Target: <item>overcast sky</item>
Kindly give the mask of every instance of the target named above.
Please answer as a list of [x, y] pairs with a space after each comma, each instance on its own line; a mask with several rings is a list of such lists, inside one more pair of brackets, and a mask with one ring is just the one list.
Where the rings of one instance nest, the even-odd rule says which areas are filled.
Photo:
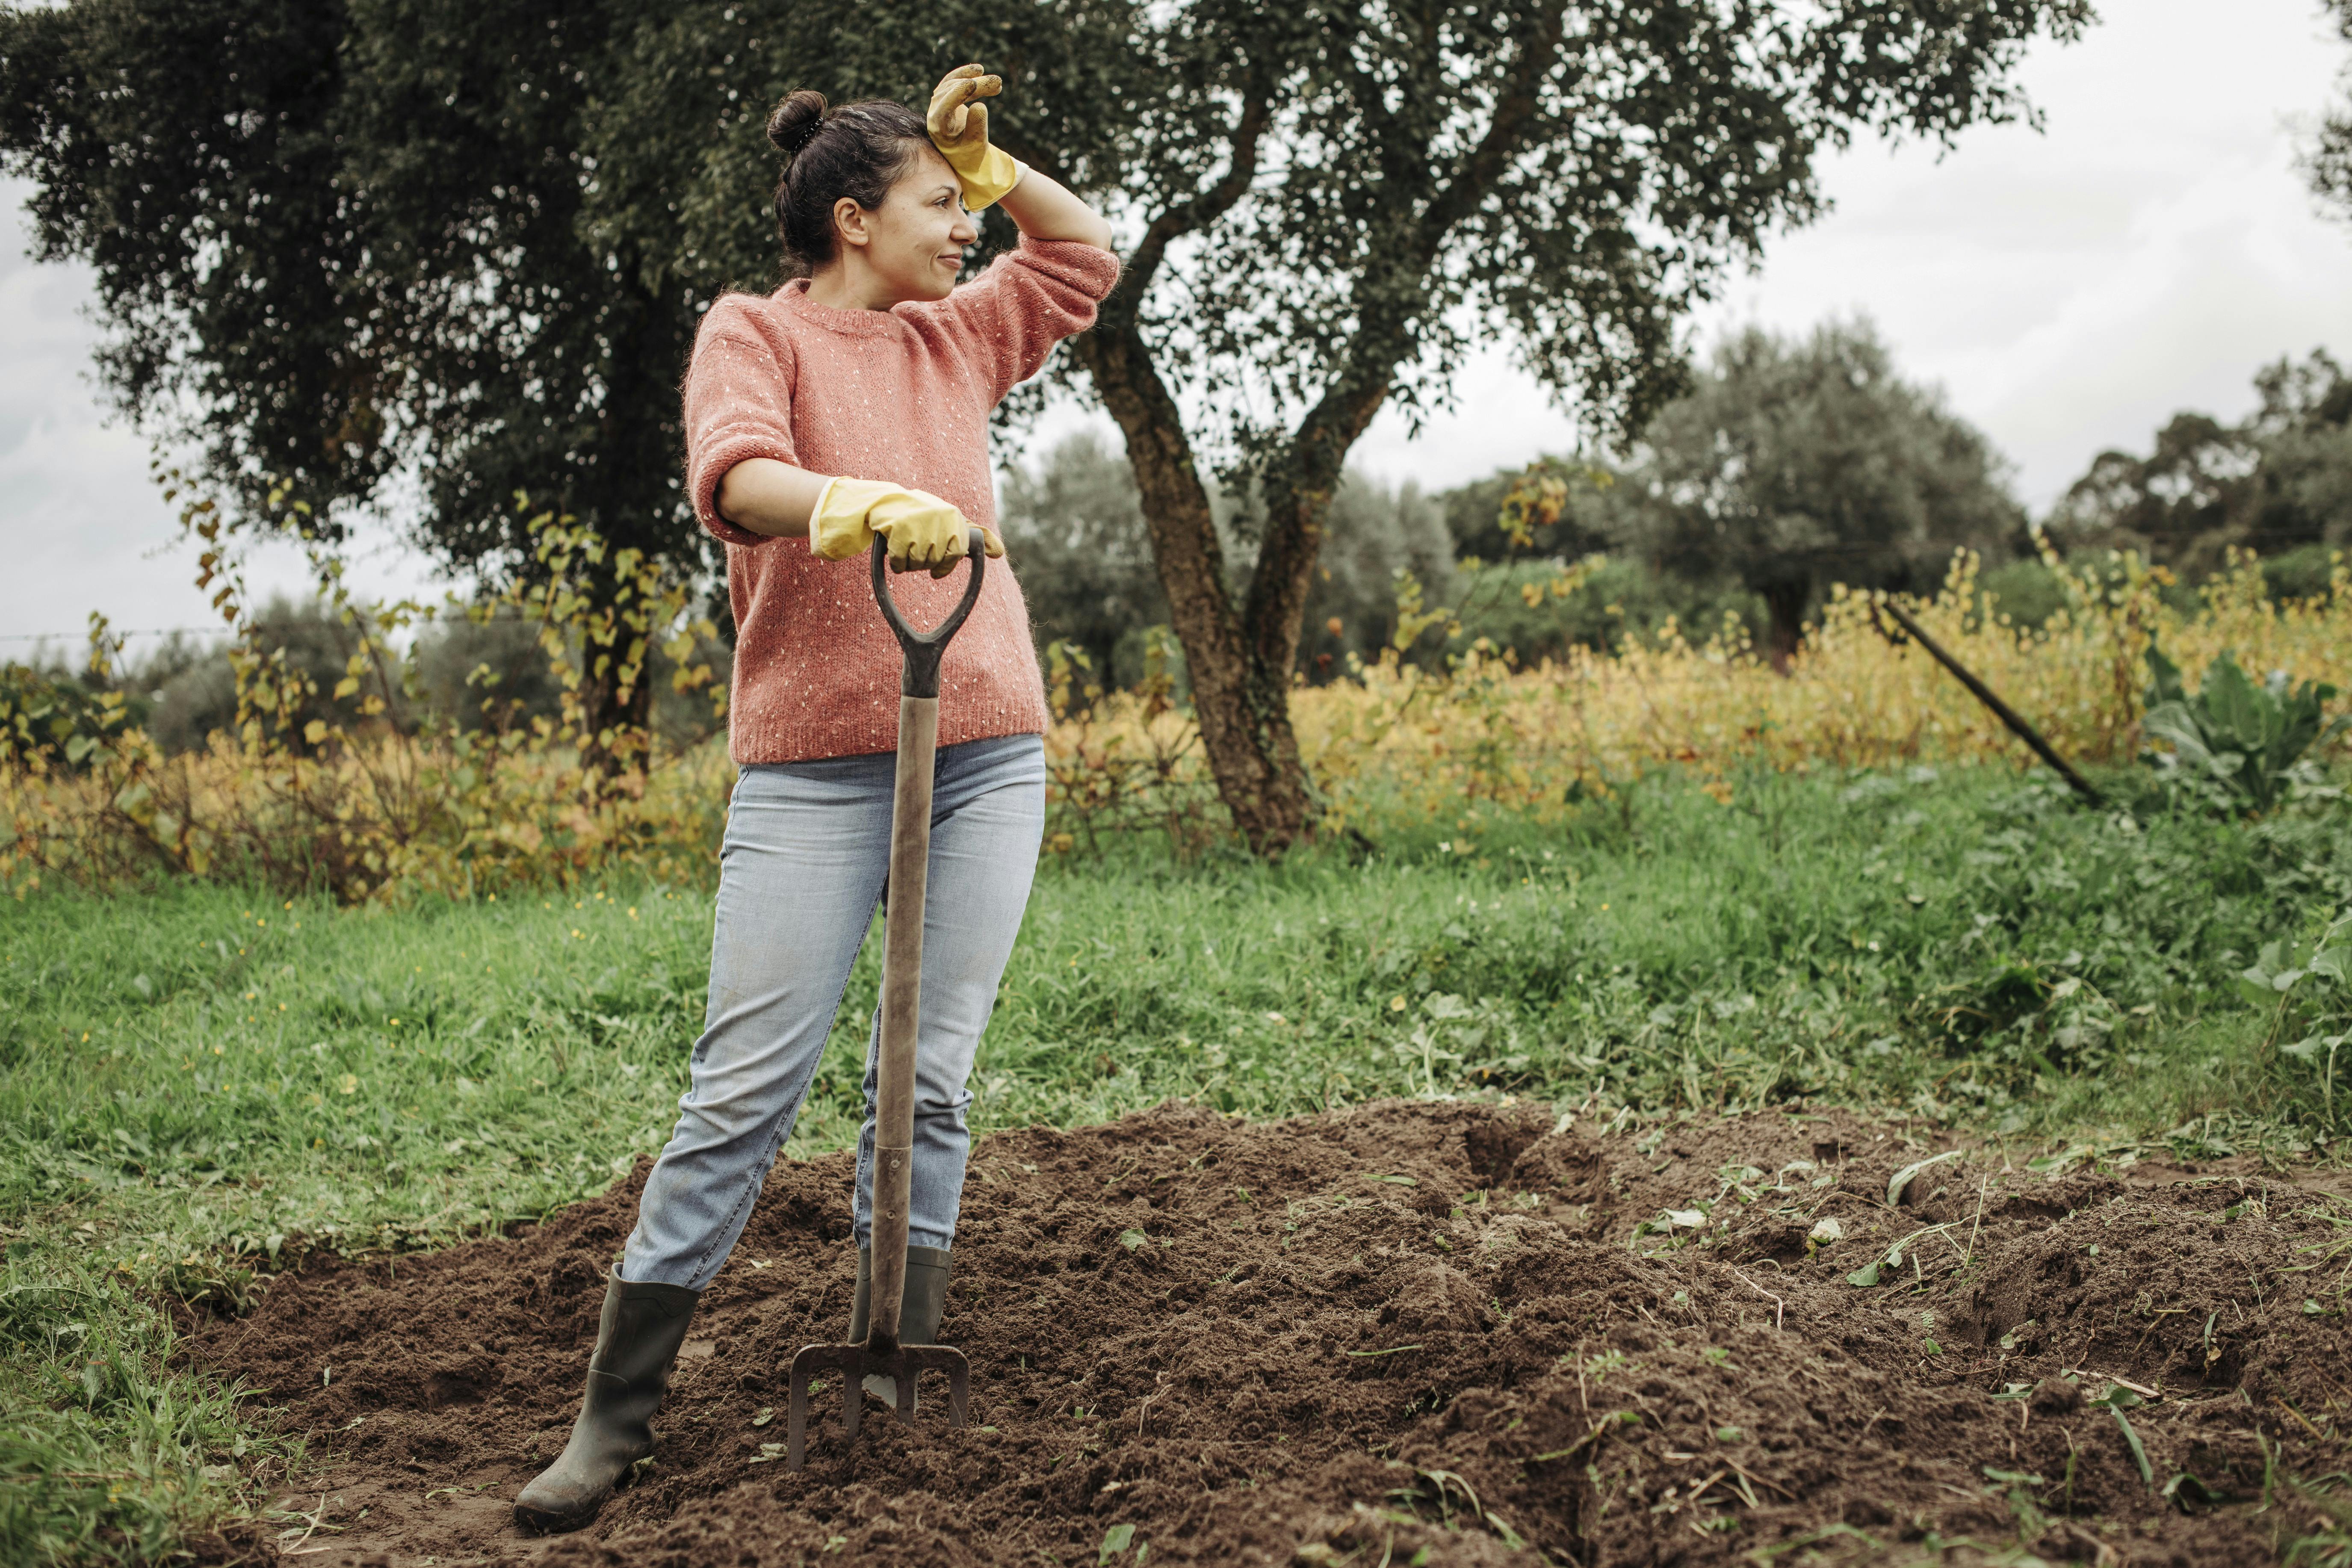
[[[2297, 136], [2326, 102], [2342, 54], [2311, 0], [2105, 0], [2105, 18], [2080, 46], [2036, 49], [2023, 73], [2047, 129], [1978, 128], [1939, 161], [1931, 148], [1861, 145], [1823, 168], [1834, 210], [1811, 229], [1777, 238], [1759, 274], [1734, 279], [1725, 300], [1696, 323], [1703, 339], [1750, 321], [1798, 332], [1833, 314], [1871, 316], [1908, 375], [1935, 384], [2013, 461], [2018, 492], [2038, 514], [2104, 447], [2144, 447], [2157, 425], [2183, 406], [2235, 418], [2252, 407], [2251, 376], [2261, 364], [2322, 347], [2352, 360], [2352, 227], [2318, 216], [2293, 168]], [[21, 185], [0, 183], [0, 525], [9, 569], [0, 574], [0, 637], [55, 631], [78, 640], [86, 612], [98, 607], [125, 629], [210, 624], [174, 520], [151, 480], [145, 444], [109, 417], [92, 380], [88, 273], [26, 258]], [[1412, 442], [1384, 415], [1357, 449], [1356, 461], [1385, 478], [1440, 488], [1573, 444], [1570, 423], [1499, 355], [1486, 356], [1461, 379], [1459, 413], [1435, 420]], [[424, 563], [379, 533], [357, 575], [375, 590], [415, 591], [430, 582]], [[296, 586], [301, 576], [290, 552], [258, 563], [257, 582]], [[1047, 419], [1043, 437], [1087, 416], [1070, 410]], [[4, 641], [0, 658], [23, 656], [25, 642]]]

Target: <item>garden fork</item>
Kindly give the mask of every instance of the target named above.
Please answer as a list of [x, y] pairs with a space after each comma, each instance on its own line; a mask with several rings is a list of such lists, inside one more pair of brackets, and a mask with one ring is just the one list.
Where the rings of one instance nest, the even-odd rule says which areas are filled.
[[923, 926], [938, 721], [939, 668], [946, 645], [969, 616], [980, 593], [984, 567], [984, 534], [974, 528], [968, 539], [969, 582], [958, 606], [930, 633], [916, 633], [904, 620], [886, 587], [886, 546], [877, 541], [872, 558], [872, 585], [877, 604], [901, 645], [904, 658], [886, 906], [886, 942], [877, 1070], [877, 1121], [872, 1207], [870, 1303], [867, 1339], [861, 1343], [805, 1345], [793, 1359], [789, 1382], [787, 1468], [803, 1467], [811, 1381], [822, 1370], [840, 1374], [845, 1441], [854, 1443], [859, 1429], [866, 1376], [893, 1379], [900, 1419], [912, 1422], [917, 1378], [923, 1371], [944, 1371], [950, 1380], [950, 1425], [965, 1425], [969, 1389], [968, 1360], [958, 1349], [941, 1345], [906, 1345], [898, 1340], [908, 1258], [910, 1165]]

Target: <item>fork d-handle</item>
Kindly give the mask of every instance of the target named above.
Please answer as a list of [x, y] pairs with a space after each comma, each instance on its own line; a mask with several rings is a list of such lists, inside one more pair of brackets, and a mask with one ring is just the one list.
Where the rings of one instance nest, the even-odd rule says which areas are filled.
[[914, 631], [904, 619], [887, 590], [886, 575], [887, 553], [885, 542], [877, 540], [871, 558], [872, 584], [876, 599], [903, 650], [902, 697], [937, 699], [939, 668], [944, 648], [972, 611], [982, 588], [985, 558], [985, 531], [975, 527], [968, 531], [965, 557], [971, 568], [962, 599], [940, 626], [926, 634]]
[[[984, 535], [975, 528], [967, 540], [971, 578], [958, 606], [932, 632], [917, 633], [903, 619], [887, 589], [885, 545], [877, 542], [872, 564], [874, 595], [905, 652], [886, 910], [886, 945], [877, 1061], [877, 1122], [873, 1181], [868, 1352], [882, 1356], [897, 1352], [907, 1262], [912, 1126], [923, 929], [938, 720], [939, 665], [946, 646], [974, 608], [984, 572]], [[902, 1411], [913, 1394], [911, 1388], [899, 1392]]]

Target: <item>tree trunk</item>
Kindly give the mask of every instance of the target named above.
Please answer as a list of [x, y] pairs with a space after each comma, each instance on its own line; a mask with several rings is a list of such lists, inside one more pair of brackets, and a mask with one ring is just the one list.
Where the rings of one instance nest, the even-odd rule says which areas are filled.
[[[1265, 471], [1266, 527], [1242, 613], [1235, 615], [1207, 499], [1175, 404], [1138, 328], [1137, 310], [1175, 237], [1208, 227], [1248, 192], [1269, 116], [1273, 81], [1252, 79], [1234, 125], [1231, 164], [1217, 184], [1156, 217], [1091, 332], [1075, 340], [1075, 352], [1124, 435], [1175, 628], [1184, 648], [1197, 721], [1221, 795], [1255, 853], [1276, 856], [1314, 830], [1315, 801], [1287, 709], [1305, 603], [1346, 457], [1386, 397], [1395, 369], [1415, 353], [1414, 326], [1427, 302], [1429, 277], [1445, 237], [1474, 210], [1506, 168], [1534, 110], [1536, 85], [1558, 55], [1560, 18], [1547, 12], [1534, 24], [1499, 97], [1486, 136], [1414, 212], [1413, 192], [1396, 197], [1382, 262], [1354, 285], [1358, 324], [1330, 386]], [[1350, 83], [1370, 120], [1398, 134], [1382, 89], [1361, 72]]]
[[1293, 607], [1287, 639], [1265, 635], [1270, 628], [1254, 616], [1247, 627], [1233, 605], [1209, 501], [1174, 403], [1136, 331], [1106, 325], [1075, 341], [1075, 350], [1124, 436], [1174, 628], [1184, 650], [1192, 699], [1211, 770], [1223, 801], [1254, 853], [1276, 857], [1311, 830], [1311, 796], [1287, 709], [1290, 661], [1295, 653], [1297, 615]]
[[1790, 672], [1793, 658], [1801, 642], [1804, 613], [1810, 597], [1810, 582], [1780, 580], [1759, 585], [1757, 591], [1766, 603], [1769, 619], [1767, 645], [1768, 656], [1775, 671], [1786, 677]]

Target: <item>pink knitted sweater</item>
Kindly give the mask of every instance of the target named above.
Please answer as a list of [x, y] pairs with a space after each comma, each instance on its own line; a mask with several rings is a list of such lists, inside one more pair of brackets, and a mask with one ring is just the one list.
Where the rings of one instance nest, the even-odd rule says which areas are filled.
[[[726, 295], [710, 306], [699, 331], [684, 386], [688, 490], [702, 525], [725, 542], [737, 637], [730, 696], [730, 754], [740, 765], [886, 752], [896, 748], [900, 650], [871, 596], [869, 561], [823, 562], [802, 539], [767, 539], [719, 518], [713, 499], [722, 475], [738, 461], [765, 457], [825, 475], [890, 481], [940, 496], [978, 525], [996, 522], [987, 432], [991, 410], [1013, 386], [1034, 374], [1057, 341], [1089, 326], [1119, 270], [1113, 254], [1080, 242], [1028, 240], [942, 301], [902, 304], [886, 312], [812, 305], [800, 279], [768, 296]], [[1024, 600], [1008, 559], [989, 562], [980, 601], [941, 662], [940, 744], [1045, 730], [1048, 717]], [[897, 604], [918, 630], [939, 623], [962, 595], [968, 566], [940, 581], [919, 572], [889, 578]]]

